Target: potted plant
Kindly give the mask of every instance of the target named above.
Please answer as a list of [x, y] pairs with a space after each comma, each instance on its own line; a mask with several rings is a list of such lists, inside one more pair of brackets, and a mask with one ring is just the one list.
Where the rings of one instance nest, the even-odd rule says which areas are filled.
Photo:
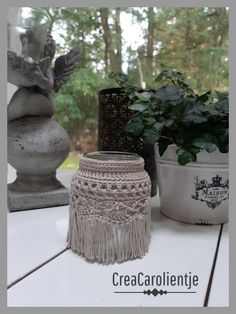
[[199, 95], [193, 91], [180, 72], [168, 70], [163, 70], [154, 81], [159, 85], [157, 90], [148, 90], [140, 93], [138, 88], [129, 83], [127, 75], [121, 74], [111, 74], [130, 98], [129, 108], [135, 112], [125, 127], [126, 132], [134, 136], [141, 137], [145, 143], [155, 143], [158, 179], [162, 213], [171, 218], [185, 222], [199, 224], [216, 224], [228, 222], [228, 203], [229, 191], [228, 168], [229, 133], [229, 110], [228, 93], [209, 92]]

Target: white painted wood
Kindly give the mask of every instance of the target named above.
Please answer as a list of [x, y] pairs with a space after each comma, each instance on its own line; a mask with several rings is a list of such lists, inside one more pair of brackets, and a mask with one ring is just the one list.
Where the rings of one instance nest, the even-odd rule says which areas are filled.
[[[7, 282], [9, 284], [34, 268], [66, 247], [66, 238], [68, 226], [68, 206], [61, 206], [63, 207], [48, 208], [18, 212], [14, 212], [8, 213], [8, 278]], [[57, 178], [69, 189], [72, 176], [75, 171], [69, 170], [58, 169], [57, 174]], [[16, 171], [10, 164], [8, 167], [8, 182], [14, 181], [16, 176]]]
[[60, 206], [62, 207], [40, 209], [8, 213], [8, 248], [7, 252], [8, 258], [8, 265], [7, 269], [8, 275], [7, 282], [9, 284], [18, 278], [22, 276], [66, 247], [66, 238], [68, 226], [68, 206]]
[[222, 235], [215, 269], [215, 273], [213, 278], [211, 291], [210, 294], [208, 306], [211, 307], [229, 307], [229, 225], [225, 224], [223, 227]]
[[[197, 226], [177, 222], [160, 215], [156, 207], [158, 201], [156, 197], [152, 201], [153, 206], [152, 237], [149, 253], [142, 259], [106, 266], [88, 262], [83, 258], [70, 251], [64, 253], [27, 277], [8, 290], [8, 306], [64, 306], [68, 307], [75, 306], [155, 306], [203, 306], [204, 299], [220, 227], [216, 226]], [[195, 288], [196, 294], [169, 294], [157, 297], [140, 294], [114, 294], [116, 290], [122, 291], [143, 290], [143, 287], [113, 287], [112, 282], [112, 275], [114, 271], [120, 274], [136, 274], [140, 272], [151, 275], [161, 275], [165, 271], [177, 275], [183, 275], [189, 272], [199, 276], [199, 285]], [[51, 239], [50, 232], [46, 237], [38, 242], [37, 250], [42, 252], [47, 244]], [[31, 259], [35, 252], [29, 246], [28, 251], [20, 254], [26, 254], [26, 259]], [[41, 234], [46, 232], [50, 226], [42, 224]], [[65, 237], [65, 213], [62, 219], [63, 223], [62, 232]], [[188, 290], [185, 288], [166, 288], [171, 291]], [[165, 285], [158, 288], [166, 289]], [[17, 261], [12, 262], [15, 266]]]

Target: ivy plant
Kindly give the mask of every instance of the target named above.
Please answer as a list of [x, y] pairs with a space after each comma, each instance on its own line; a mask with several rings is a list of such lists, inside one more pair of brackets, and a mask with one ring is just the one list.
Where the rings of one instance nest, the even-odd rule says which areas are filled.
[[229, 105], [228, 94], [224, 93], [208, 91], [200, 95], [194, 92], [190, 85], [185, 80], [183, 74], [177, 71], [167, 70], [163, 70], [155, 80], [157, 86], [157, 90], [142, 90], [129, 82], [127, 75], [118, 73], [111, 73], [109, 77], [114, 79], [129, 98], [129, 109], [135, 112], [125, 127], [125, 131], [134, 136], [142, 138], [144, 142], [152, 144], [157, 143], [159, 148], [159, 153], [161, 157], [164, 153], [170, 144], [174, 144], [178, 147], [176, 151], [179, 164], [184, 166], [188, 163], [197, 161], [197, 154], [203, 150], [210, 153], [218, 149], [222, 153], [227, 153], [229, 149]]

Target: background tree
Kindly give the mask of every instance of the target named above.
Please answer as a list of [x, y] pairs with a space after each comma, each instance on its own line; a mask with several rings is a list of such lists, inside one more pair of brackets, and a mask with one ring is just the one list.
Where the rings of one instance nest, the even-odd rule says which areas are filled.
[[[45, 12], [49, 18], [50, 22], [49, 26], [53, 36], [57, 39], [58, 53], [67, 52], [72, 45], [80, 46], [80, 64], [69, 81], [59, 92], [54, 95], [56, 111], [55, 117], [68, 131], [72, 140], [72, 150], [76, 149], [76, 143], [80, 140], [83, 150], [96, 150], [97, 117], [98, 103], [98, 91], [103, 88], [111, 87], [116, 84], [107, 78], [111, 71], [119, 72], [123, 70], [128, 73], [130, 80], [142, 87], [155, 88], [154, 78], [158, 75], [164, 65], [172, 69], [184, 72], [191, 83], [197, 91], [218, 90], [224, 91], [228, 89], [228, 8], [222, 8], [100, 8], [44, 8]], [[132, 21], [141, 32], [135, 49], [126, 35], [128, 28], [123, 24], [126, 20]], [[88, 137], [90, 144], [86, 144]]]

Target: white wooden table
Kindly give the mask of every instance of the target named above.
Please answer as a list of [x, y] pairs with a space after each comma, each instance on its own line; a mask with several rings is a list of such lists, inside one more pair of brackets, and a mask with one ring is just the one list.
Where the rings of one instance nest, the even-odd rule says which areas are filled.
[[[156, 196], [152, 201], [152, 237], [149, 252], [144, 258], [119, 264], [105, 266], [95, 263], [89, 263], [81, 257], [67, 249], [66, 239], [68, 224], [68, 206], [25, 211], [8, 214], [8, 307], [30, 306], [35, 307], [101, 307], [132, 307], [162, 307], [169, 306], [174, 307], [183, 306], [198, 307], [207, 306], [228, 307], [229, 260], [228, 243], [228, 224], [221, 226], [197, 226], [176, 222], [161, 215], [159, 211], [159, 201]], [[122, 291], [141, 292], [146, 288], [138, 287], [114, 287], [112, 283], [112, 276], [114, 272], [125, 275], [136, 274], [140, 272], [151, 275], [159, 275], [164, 272], [176, 275], [183, 275], [190, 272], [199, 277], [199, 285], [190, 290], [196, 293], [170, 293], [156, 296], [139, 293], [113, 293], [118, 290]], [[68, 188], [70, 184], [71, 171], [58, 171], [58, 177]], [[9, 183], [14, 179], [15, 174], [13, 169], [9, 167]], [[174, 291], [187, 289], [181, 287], [173, 287], [166, 289], [166, 287], [157, 288]]]

